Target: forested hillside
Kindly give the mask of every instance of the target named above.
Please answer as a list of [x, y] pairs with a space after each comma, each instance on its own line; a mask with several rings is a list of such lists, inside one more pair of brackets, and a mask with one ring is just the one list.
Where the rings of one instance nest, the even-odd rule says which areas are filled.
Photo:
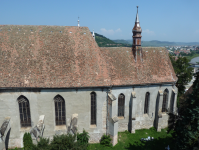
[[97, 33], [95, 33], [95, 39], [99, 47], [131, 47], [131, 45], [130, 44], [116, 43], [113, 41], [109, 39], [104, 36]]
[[[188, 46], [191, 45], [189, 46], [194, 45], [199, 45], [199, 42], [192, 42], [188, 43], [182, 42], [173, 42], [163, 41], [153, 40], [151, 41], [142, 41], [141, 43], [143, 47], [154, 47], [169, 46], [180, 46], [184, 45]], [[132, 44], [132, 40], [113, 40], [113, 42], [118, 43], [128, 44]]]

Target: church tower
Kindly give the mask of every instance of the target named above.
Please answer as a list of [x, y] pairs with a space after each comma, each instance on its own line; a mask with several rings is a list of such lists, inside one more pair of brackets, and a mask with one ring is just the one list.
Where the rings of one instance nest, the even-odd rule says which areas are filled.
[[137, 12], [136, 16], [135, 23], [134, 27], [132, 31], [133, 33], [133, 37], [132, 35], [133, 39], [133, 42], [132, 49], [134, 57], [134, 59], [137, 63], [138, 60], [142, 60], [142, 54], [141, 39], [142, 35], [141, 37], [142, 28], [141, 30], [138, 14], [138, 5], [137, 7]]

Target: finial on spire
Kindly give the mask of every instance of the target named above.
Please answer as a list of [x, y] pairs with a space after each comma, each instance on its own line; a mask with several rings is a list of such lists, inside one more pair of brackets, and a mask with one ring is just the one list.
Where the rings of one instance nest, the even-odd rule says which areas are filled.
[[79, 16], [78, 19], [78, 28], [80, 26], [79, 21]]
[[139, 22], [138, 11], [138, 7], [140, 6], [135, 6], [137, 7], [137, 11], [136, 18], [135, 22]]
[[95, 40], [95, 34], [93, 29], [93, 34], [92, 35]]

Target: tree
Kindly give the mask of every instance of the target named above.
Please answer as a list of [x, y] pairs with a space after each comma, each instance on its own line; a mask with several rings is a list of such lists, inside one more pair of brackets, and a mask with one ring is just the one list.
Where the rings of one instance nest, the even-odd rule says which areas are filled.
[[180, 97], [184, 94], [186, 87], [185, 89], [185, 85], [186, 85], [191, 81], [193, 72], [193, 68], [189, 67], [189, 60], [185, 57], [178, 57], [177, 61], [175, 61], [174, 57], [173, 57], [170, 55], [171, 62], [172, 64], [177, 77], [178, 77], [178, 82], [177, 80], [176, 86], [178, 89], [178, 97], [177, 95], [178, 107], [179, 105], [179, 101]]
[[196, 79], [194, 82], [192, 87], [193, 89], [192, 93], [187, 96], [185, 103], [186, 103], [186, 107], [184, 109], [184, 113], [178, 115], [172, 114], [170, 113], [169, 115], [174, 121], [173, 125], [168, 127], [171, 129], [174, 129], [175, 132], [172, 133], [173, 138], [176, 145], [176, 149], [183, 150], [193, 150], [193, 148], [197, 146], [198, 148], [199, 140], [199, 72], [197, 73], [196, 74]]
[[26, 133], [26, 131], [23, 137], [24, 150], [28, 150], [32, 148], [33, 142], [32, 144], [32, 139], [30, 133]]

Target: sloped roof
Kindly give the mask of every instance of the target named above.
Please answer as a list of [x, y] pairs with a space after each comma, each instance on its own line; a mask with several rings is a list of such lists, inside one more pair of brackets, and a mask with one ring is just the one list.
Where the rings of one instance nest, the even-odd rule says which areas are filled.
[[177, 80], [167, 53], [163, 48], [143, 48], [144, 58], [143, 63], [135, 63], [132, 55], [131, 48], [99, 48], [92, 35], [87, 27], [55, 26], [31, 26], [9, 25], [0, 25], [0, 87], [19, 87], [42, 88], [60, 88], [83, 87], [92, 87], [116, 85], [118, 86], [123, 85], [166, 82], [173, 82]]
[[94, 40], [88, 28], [86, 27], [57, 26], [29, 26], [7, 25], [1, 25], [0, 28], [0, 73], [0, 87], [44, 87], [51, 88], [55, 87], [59, 88], [64, 87], [76, 87], [99, 86], [105, 86], [109, 85], [109, 77], [107, 73], [106, 64], [102, 58], [98, 45]]
[[111, 84], [114, 85], [127, 85], [142, 84], [159, 83], [170, 82], [174, 82], [178, 79], [177, 78], [173, 69], [167, 50], [165, 48], [157, 47], [159, 48], [151, 47], [146, 47], [142, 48], [143, 54], [143, 59], [144, 60], [135, 62], [134, 59], [131, 48], [123, 47], [117, 47], [113, 48], [100, 48], [103, 55], [107, 63], [110, 79], [111, 77]]

